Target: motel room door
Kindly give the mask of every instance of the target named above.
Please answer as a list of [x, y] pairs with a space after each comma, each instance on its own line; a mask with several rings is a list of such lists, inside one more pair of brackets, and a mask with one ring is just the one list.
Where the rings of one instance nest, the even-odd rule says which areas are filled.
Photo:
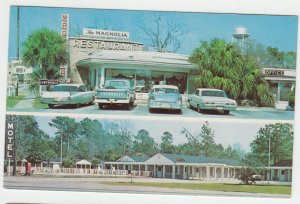
[[163, 176], [163, 167], [161, 166], [156, 166], [156, 177], [158, 178], [162, 178]]

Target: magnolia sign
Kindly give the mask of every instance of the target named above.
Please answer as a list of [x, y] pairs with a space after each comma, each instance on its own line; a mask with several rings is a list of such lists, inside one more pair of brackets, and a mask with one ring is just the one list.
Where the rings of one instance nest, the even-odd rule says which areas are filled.
[[105, 38], [110, 38], [125, 39], [129, 40], [129, 32], [125, 32], [117, 31], [106, 30], [90, 29], [84, 28], [83, 31], [83, 35], [85, 36], [89, 36]]

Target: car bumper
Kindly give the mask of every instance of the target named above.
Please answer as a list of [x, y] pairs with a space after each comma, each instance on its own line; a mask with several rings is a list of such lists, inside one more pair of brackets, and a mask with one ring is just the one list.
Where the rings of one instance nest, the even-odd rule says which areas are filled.
[[58, 105], [62, 105], [73, 104], [72, 101], [63, 100], [59, 99], [51, 99], [43, 98], [45, 99], [41, 99], [40, 102], [44, 104], [49, 104]]
[[151, 109], [163, 109], [176, 110], [180, 110], [182, 107], [182, 105], [177, 103], [163, 102], [159, 102], [151, 101], [153, 102], [148, 102], [148, 108]]
[[234, 111], [236, 110], [236, 106], [222, 106], [218, 105], [220, 106], [210, 105], [204, 105], [199, 107], [202, 109], [207, 110], [220, 110], [224, 111], [222, 110]]
[[95, 103], [104, 104], [128, 104], [130, 103], [130, 99], [95, 99]]

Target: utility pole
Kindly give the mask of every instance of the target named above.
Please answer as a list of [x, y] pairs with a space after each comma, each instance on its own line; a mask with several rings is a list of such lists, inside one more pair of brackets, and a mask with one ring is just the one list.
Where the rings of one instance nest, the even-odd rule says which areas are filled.
[[17, 54], [16, 52], [17, 56], [17, 60], [19, 61], [19, 29], [20, 25], [19, 27], [20, 17], [20, 9], [18, 5], [17, 7], [17, 52], [16, 50]]
[[63, 134], [63, 130], [61, 130], [61, 156], [60, 154], [61, 158], [61, 167], [62, 169], [63, 160], [62, 155], [63, 153], [62, 154], [63, 149], [62, 145], [63, 146], [62, 144], [63, 140], [62, 141]]
[[271, 159], [271, 136], [269, 133], [269, 149], [268, 162], [269, 172], [268, 181], [268, 185], [270, 183], [271, 175], [270, 161]]
[[[19, 29], [20, 25], [19, 27], [20, 15], [20, 9], [18, 5], [17, 8], [17, 54], [16, 52], [17, 56], [16, 54], [18, 63], [20, 59], [19, 54]], [[19, 75], [17, 75], [18, 79], [16, 85], [16, 96], [18, 96], [18, 92], [19, 86], [18, 82], [19, 78]]]

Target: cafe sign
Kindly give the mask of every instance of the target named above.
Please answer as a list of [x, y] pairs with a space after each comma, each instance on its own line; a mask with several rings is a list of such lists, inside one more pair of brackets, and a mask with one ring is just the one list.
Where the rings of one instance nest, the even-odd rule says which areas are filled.
[[92, 29], [84, 28], [83, 31], [83, 35], [86, 36], [96, 37], [103, 38], [109, 38], [124, 39], [128, 40], [129, 38], [129, 32], [115, 31], [110, 30], [106, 30]]

